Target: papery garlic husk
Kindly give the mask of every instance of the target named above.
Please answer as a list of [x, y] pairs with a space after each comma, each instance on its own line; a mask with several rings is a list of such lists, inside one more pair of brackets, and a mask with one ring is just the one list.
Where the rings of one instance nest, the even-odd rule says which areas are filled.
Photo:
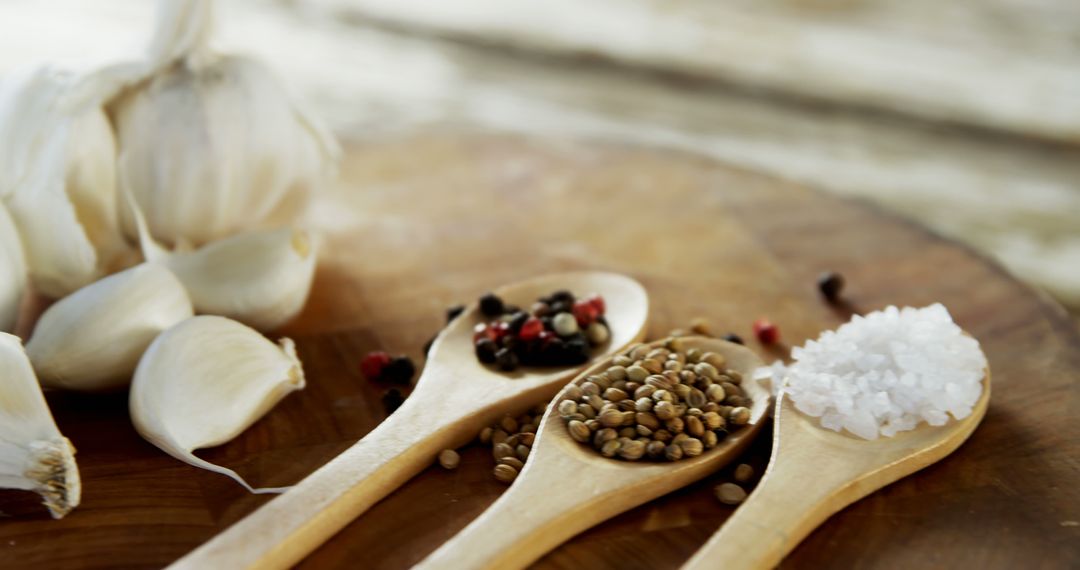
[[53, 419], [32, 368], [18, 337], [0, 332], [0, 488], [29, 490], [38, 493], [54, 518], [61, 518], [78, 505], [81, 497], [81, 486], [79, 474], [74, 458], [75, 450], [70, 441], [61, 434]]
[[26, 291], [27, 275], [27, 268], [20, 238], [15, 227], [14, 222], [8, 213], [6, 207], [0, 202], [0, 331], [9, 332], [13, 330], [17, 322], [21, 303]]
[[84, 391], [99, 391], [123, 388], [129, 383], [141, 356], [160, 333], [193, 315], [193, 307], [185, 289], [178, 278], [162, 264], [144, 263], [95, 282], [62, 299], [48, 308], [40, 318], [25, 348], [42, 384], [48, 387]]
[[41, 67], [15, 72], [0, 85], [0, 194], [20, 232], [31, 279], [36, 289], [50, 297], [61, 297], [92, 281], [122, 262], [128, 249], [118, 229], [116, 179], [116, 149], [111, 127], [100, 105], [90, 100], [77, 104], [71, 95], [78, 80], [71, 74], [48, 67]]
[[[121, 153], [130, 158], [122, 166], [155, 239], [171, 247], [183, 241], [197, 246], [252, 229], [290, 225], [302, 215], [310, 193], [326, 182], [341, 151], [332, 135], [296, 103], [281, 83], [263, 64], [251, 58], [214, 53], [206, 44], [212, 22], [213, 0], [164, 0], [159, 3], [159, 21], [144, 76], [133, 82], [130, 73], [118, 73], [130, 85], [108, 104]], [[134, 236], [134, 220], [123, 211], [121, 217], [128, 235]]]
[[220, 316], [196, 316], [180, 323], [163, 333], [153, 342], [140, 361], [132, 383], [129, 402], [131, 417], [138, 432], [149, 441], [174, 457], [192, 465], [229, 476], [254, 493], [283, 492], [284, 488], [254, 489], [234, 471], [208, 462], [195, 456], [193, 450], [222, 444], [233, 439], [266, 413], [287, 394], [305, 387], [304, 373], [291, 339], [283, 338], [276, 345], [251, 328]]

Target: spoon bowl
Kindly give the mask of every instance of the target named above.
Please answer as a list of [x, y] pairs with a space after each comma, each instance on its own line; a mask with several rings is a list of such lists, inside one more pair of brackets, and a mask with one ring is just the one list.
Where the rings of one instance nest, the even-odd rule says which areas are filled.
[[[415, 389], [403, 405], [356, 444], [285, 492], [173, 564], [171, 568], [201, 570], [207, 568], [290, 568], [382, 498], [433, 463], [439, 451], [468, 443], [482, 427], [509, 411], [522, 410], [550, 398], [585, 366], [550, 368], [524, 367], [510, 374], [478, 362], [473, 346], [473, 326], [485, 320], [474, 302], [436, 337]], [[597, 293], [604, 297], [610, 338], [606, 345], [597, 349], [590, 363], [605, 358], [605, 351], [617, 351], [643, 339], [648, 313], [648, 297], [642, 285], [627, 276], [604, 272], [573, 272], [540, 276], [495, 290], [506, 302], [526, 306], [560, 288], [580, 294]]]
[[836, 432], [820, 426], [817, 419], [798, 412], [787, 393], [781, 392], [774, 417], [774, 436], [771, 460], [758, 486], [710, 540], [683, 566], [683, 570], [702, 570], [722, 567], [726, 570], [772, 569], [811, 532], [833, 514], [871, 493], [949, 455], [969, 437], [984, 417], [990, 397], [990, 370], [985, 369], [982, 394], [968, 417], [938, 426], [921, 425], [912, 430], [873, 440], [865, 440], [843, 432]]
[[[673, 462], [630, 462], [603, 457], [597, 451], [572, 439], [555, 405], [550, 406], [541, 422], [527, 463], [508, 491], [466, 528], [419, 564], [416, 568], [458, 570], [523, 568], [572, 536], [604, 520], [693, 482], [721, 468], [740, 454], [761, 429], [770, 406], [770, 394], [748, 379], [741, 386], [753, 400], [749, 423], [731, 434], [714, 448], [697, 457]], [[686, 347], [718, 352], [727, 358], [729, 368], [742, 372], [746, 378], [762, 363], [755, 354], [745, 347], [717, 339], [685, 338]], [[612, 362], [608, 359], [583, 372], [571, 385], [606, 369]], [[552, 402], [560, 402], [570, 387], [569, 383]], [[664, 343], [658, 342], [649, 346], [660, 347]]]

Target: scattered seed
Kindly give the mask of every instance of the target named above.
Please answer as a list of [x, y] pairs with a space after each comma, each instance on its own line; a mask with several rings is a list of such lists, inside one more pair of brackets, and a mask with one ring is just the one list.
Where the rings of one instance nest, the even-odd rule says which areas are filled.
[[743, 483], [749, 482], [753, 478], [754, 470], [749, 464], [738, 464], [734, 471], [734, 479], [736, 482]]
[[745, 344], [742, 338], [734, 333], [726, 333], [721, 339], [736, 344], [743, 345]]
[[741, 503], [746, 499], [747, 495], [746, 491], [741, 487], [734, 483], [724, 483], [716, 487], [715, 492], [718, 499], [721, 503], [728, 505], [737, 505]]
[[440, 452], [438, 456], [438, 463], [444, 468], [450, 470], [456, 469], [460, 462], [460, 455], [455, 450], [447, 449]]
[[498, 460], [496, 464], [507, 465], [514, 468], [515, 470], [520, 471], [524, 466], [523, 461], [513, 456], [507, 456], [509, 457], [504, 457]]
[[770, 345], [776, 343], [779, 339], [779, 330], [775, 325], [766, 319], [762, 318], [755, 321], [752, 328], [755, 335], [761, 344]]
[[513, 447], [505, 443], [499, 443], [494, 445], [492, 453], [495, 460], [510, 456], [514, 456], [515, 452]]
[[497, 464], [494, 469], [494, 476], [498, 481], [509, 484], [515, 480], [519, 472], [518, 470], [511, 466], [506, 464]]
[[828, 271], [819, 275], [817, 282], [819, 290], [825, 299], [831, 303], [836, 303], [839, 299], [845, 284], [845, 278], [840, 274], [832, 271]]

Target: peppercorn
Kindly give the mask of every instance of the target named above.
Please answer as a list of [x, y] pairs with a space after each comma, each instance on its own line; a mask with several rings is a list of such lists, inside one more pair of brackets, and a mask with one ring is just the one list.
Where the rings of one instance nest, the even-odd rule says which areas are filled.
[[486, 338], [483, 338], [475, 343], [475, 349], [477, 357], [482, 363], [490, 364], [496, 362], [496, 353], [498, 350], [496, 343], [490, 339]]
[[526, 317], [518, 327], [518, 338], [523, 341], [530, 341], [536, 339], [544, 329], [542, 322], [537, 317], [530, 317], [524, 313], [520, 313]]
[[446, 319], [447, 325], [463, 313], [465, 309], [465, 305], [459, 304], [458, 305], [454, 305], [446, 309]]
[[410, 358], [406, 356], [399, 356], [391, 360], [391, 362], [384, 367], [381, 378], [390, 383], [404, 385], [409, 385], [416, 371], [415, 366]]
[[510, 321], [507, 323], [510, 327], [511, 333], [515, 335], [521, 334], [522, 328], [529, 319], [529, 314], [524, 311], [518, 311], [510, 315]]
[[836, 272], [828, 271], [819, 275], [817, 282], [819, 290], [823, 296], [828, 302], [833, 303], [837, 302], [845, 284], [843, 276]]
[[387, 414], [391, 414], [399, 408], [404, 402], [405, 398], [400, 390], [393, 388], [384, 393], [381, 398], [382, 403]]
[[507, 372], [516, 370], [519, 364], [519, 357], [509, 348], [500, 348], [495, 355], [495, 359], [500, 369]]
[[741, 337], [734, 333], [726, 333], [721, 339], [735, 344], [744, 345], [745, 343]]
[[757, 320], [753, 323], [753, 331], [760, 343], [768, 345], [776, 343], [779, 339], [779, 331], [776, 325], [766, 319], [762, 318]]
[[387, 365], [389, 365], [392, 359], [388, 353], [381, 351], [373, 351], [365, 355], [360, 362], [360, 369], [365, 378], [372, 381], [378, 380]]
[[504, 313], [504, 303], [502, 299], [494, 294], [489, 292], [481, 297], [479, 301], [479, 307], [482, 314], [488, 317], [496, 317]]

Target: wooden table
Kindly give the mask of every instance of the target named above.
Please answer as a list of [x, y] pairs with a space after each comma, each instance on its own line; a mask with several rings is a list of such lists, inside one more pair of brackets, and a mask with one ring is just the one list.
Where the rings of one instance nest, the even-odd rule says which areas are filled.
[[[309, 383], [235, 441], [201, 455], [236, 469], [256, 486], [276, 486], [296, 481], [362, 436], [383, 418], [379, 388], [363, 380], [356, 369], [361, 354], [376, 348], [421, 358], [422, 345], [442, 324], [444, 306], [469, 299], [498, 284], [549, 271], [591, 267], [624, 272], [644, 282], [652, 297], [652, 337], [705, 315], [719, 332], [733, 331], [749, 339], [751, 320], [766, 315], [780, 325], [785, 343], [797, 344], [847, 320], [852, 311], [868, 311], [892, 304], [946, 303], [956, 320], [982, 342], [994, 373], [994, 393], [985, 422], [954, 456], [872, 495], [837, 515], [806, 540], [783, 564], [792, 568], [1073, 567], [1080, 565], [1080, 427], [1080, 337], [1062, 309], [973, 252], [878, 210], [696, 157], [652, 150], [491, 136], [432, 134], [354, 147], [343, 165], [343, 183], [312, 210], [326, 236], [312, 298], [302, 318], [283, 331], [297, 340]], [[62, 430], [75, 442], [84, 482], [83, 505], [63, 521], [51, 521], [28, 492], [0, 492], [0, 559], [2, 568], [155, 568], [173, 560], [268, 500], [246, 493], [231, 480], [179, 463], [138, 438], [126, 416], [126, 394], [95, 397], [54, 393], [49, 399]], [[433, 467], [375, 507], [301, 564], [302, 568], [403, 568], [417, 561], [470, 521], [501, 493], [487, 451], [471, 445], [456, 472]], [[711, 490], [723, 473], [597, 526], [539, 561], [540, 568], [674, 568], [687, 559], [732, 511], [712, 498]], [[820, 300], [814, 282], [818, 271], [841, 271], [848, 280], [847, 305], [833, 308]], [[746, 457], [759, 469], [768, 458], [767, 433]], [[786, 352], [748, 343], [770, 361]]]

